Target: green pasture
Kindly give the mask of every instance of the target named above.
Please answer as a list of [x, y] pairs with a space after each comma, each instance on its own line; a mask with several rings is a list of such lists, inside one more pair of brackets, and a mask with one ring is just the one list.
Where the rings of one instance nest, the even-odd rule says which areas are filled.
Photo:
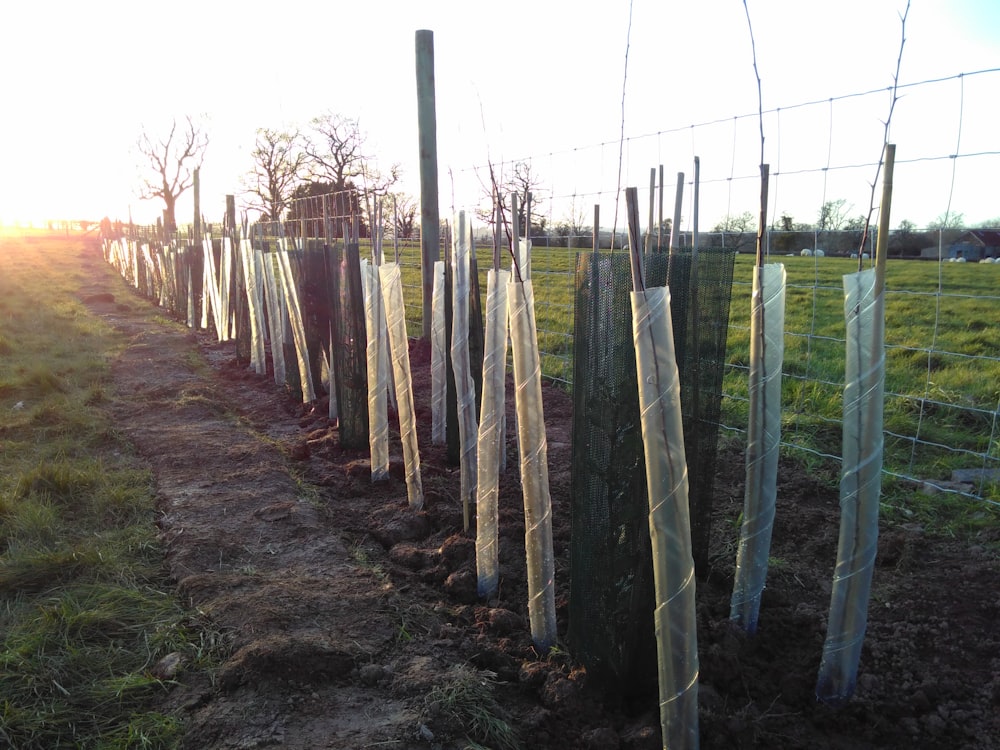
[[[912, 260], [889, 260], [886, 275], [886, 338], [885, 467], [889, 472], [924, 480], [949, 480], [953, 469], [997, 469], [1000, 465], [997, 438], [997, 408], [1000, 397], [1000, 334], [993, 323], [1000, 312], [1000, 297], [996, 292], [1000, 269], [988, 264], [942, 264]], [[786, 266], [785, 361], [783, 376], [783, 440], [810, 451], [839, 455], [845, 345], [842, 277], [857, 270], [856, 259], [790, 257], [778, 259]], [[737, 259], [724, 390], [724, 423], [739, 427], [746, 425], [746, 370], [749, 354], [749, 304], [752, 257], [742, 255]], [[979, 488], [985, 497], [1000, 499], [988, 481]]]
[[[1000, 469], [1000, 425], [997, 418], [1000, 389], [1000, 267], [988, 264], [939, 263], [915, 260], [890, 260], [887, 267], [886, 338], [885, 468], [887, 492], [896, 488], [893, 475], [921, 480], [949, 481], [953, 469]], [[796, 456], [836, 476], [840, 452], [844, 354], [843, 276], [858, 270], [857, 259], [795, 256], [771, 259], [786, 266], [785, 360], [783, 382], [783, 440]], [[543, 375], [571, 387], [575, 251], [535, 245], [532, 256], [532, 273]], [[750, 295], [754, 256], [745, 253], [736, 259], [723, 390], [722, 424], [737, 431], [746, 430]], [[419, 246], [413, 244], [400, 253], [410, 335], [420, 335]], [[485, 298], [486, 268], [492, 263], [491, 249], [478, 248], [480, 283]], [[972, 493], [999, 502], [997, 483], [982, 481]], [[899, 484], [901, 493], [912, 489], [912, 483]]]
[[[905, 495], [926, 482], [948, 482], [956, 469], [1000, 471], [1000, 427], [997, 416], [1000, 397], [1000, 338], [995, 323], [1000, 312], [999, 267], [989, 264], [966, 264], [894, 259], [887, 266], [886, 328], [885, 479], [886, 496]], [[838, 481], [840, 449], [845, 338], [843, 276], [859, 270], [856, 258], [794, 256], [771, 258], [786, 265], [787, 275], [782, 437], [787, 454]], [[572, 388], [575, 273], [578, 251], [534, 245], [531, 270], [543, 376], [568, 388]], [[750, 296], [753, 256], [745, 253], [736, 258], [723, 384], [722, 433], [738, 438], [746, 430]], [[409, 335], [420, 337], [422, 308], [419, 242], [411, 241], [399, 245]], [[982, 473], [967, 496], [1000, 502], [1000, 489], [989, 473]], [[485, 245], [477, 247], [478, 276], [484, 304], [492, 249]], [[511, 268], [509, 253], [503, 253], [502, 267]], [[368, 254], [371, 247], [364, 241], [360, 252]], [[385, 258], [392, 259], [393, 249], [386, 246]]]

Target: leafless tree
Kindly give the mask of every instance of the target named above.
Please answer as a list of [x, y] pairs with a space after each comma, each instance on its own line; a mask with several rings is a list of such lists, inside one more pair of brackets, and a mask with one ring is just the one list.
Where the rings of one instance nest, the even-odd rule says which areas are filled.
[[308, 169], [313, 180], [329, 183], [335, 191], [348, 189], [348, 183], [363, 175], [366, 158], [364, 151], [364, 138], [357, 120], [332, 113], [326, 113], [310, 121], [311, 130], [305, 138], [304, 149], [308, 159]]
[[964, 213], [953, 212], [951, 213], [946, 212], [941, 214], [932, 221], [927, 224], [927, 229], [934, 230], [962, 229], [965, 225]]
[[737, 215], [728, 215], [713, 228], [712, 232], [720, 235], [723, 246], [729, 248], [735, 248], [739, 253], [745, 247], [751, 247], [755, 244], [758, 219], [752, 212], [746, 211]]
[[[393, 164], [388, 173], [382, 173], [371, 160], [362, 162], [361, 179], [361, 189], [364, 205], [368, 215], [370, 224], [375, 221], [374, 210], [377, 205], [390, 195], [390, 189], [399, 180], [400, 168], [398, 164]], [[384, 204], [383, 211], [389, 210], [388, 204]]]
[[416, 218], [419, 211], [419, 203], [415, 197], [405, 193], [398, 192], [389, 194], [385, 210], [394, 210], [393, 223], [395, 235], [401, 239], [410, 239], [414, 238], [416, 226]]
[[[530, 161], [519, 161], [514, 164], [512, 173], [505, 184], [505, 192], [517, 194], [519, 198], [518, 203], [518, 222], [522, 236], [527, 236], [531, 230], [545, 231], [545, 220], [535, 218], [541, 216], [540, 209], [544, 202], [540, 188], [542, 183], [538, 173], [534, 170]], [[528, 209], [529, 214], [526, 220], [525, 213], [526, 198], [530, 195], [531, 201]]]
[[843, 229], [849, 220], [849, 213], [853, 206], [848, 205], [846, 199], [836, 199], [838, 200], [828, 201], [823, 204], [820, 210], [817, 223], [817, 229], [821, 231], [837, 231]]
[[209, 138], [190, 116], [186, 116], [179, 129], [177, 119], [173, 120], [169, 132], [165, 138], [154, 138], [144, 129], [137, 140], [137, 148], [142, 160], [140, 167], [146, 174], [138, 192], [140, 199], [163, 199], [165, 228], [170, 232], [176, 229], [175, 205], [179, 196], [193, 184], [193, 172], [202, 166]]
[[[334, 113], [327, 112], [311, 121], [310, 130], [304, 141], [307, 168], [311, 180], [328, 184], [334, 193], [347, 192], [364, 194], [360, 203], [370, 216], [376, 199], [387, 194], [399, 178], [399, 165], [395, 164], [385, 173], [376, 166], [375, 158], [365, 152], [365, 137], [357, 120]], [[357, 198], [351, 200], [352, 206]]]
[[302, 148], [300, 133], [296, 131], [289, 132], [260, 127], [257, 131], [255, 146], [251, 154], [254, 167], [242, 178], [249, 200], [248, 207], [261, 212], [267, 220], [280, 221], [295, 188], [303, 175], [306, 159], [306, 155]]
[[[519, 237], [527, 236], [526, 229], [529, 225], [534, 233], [545, 232], [545, 221], [539, 210], [544, 201], [541, 189], [542, 181], [530, 161], [513, 162], [510, 172], [505, 178], [491, 170], [490, 183], [483, 183], [483, 204], [476, 212], [479, 219], [492, 226], [495, 220], [494, 215], [495, 210], [496, 190], [499, 190], [501, 198], [504, 202], [504, 216], [509, 217], [510, 201], [509, 196], [514, 193], [518, 198], [518, 209], [517, 224]], [[531, 198], [530, 209], [530, 223], [525, 221], [525, 207], [526, 199], [530, 193]], [[499, 184], [491, 184], [495, 176]]]
[[558, 222], [554, 228], [557, 236], [566, 237], [569, 246], [581, 247], [590, 243], [583, 238], [590, 236], [592, 232], [583, 201], [574, 196], [569, 209], [562, 221]]

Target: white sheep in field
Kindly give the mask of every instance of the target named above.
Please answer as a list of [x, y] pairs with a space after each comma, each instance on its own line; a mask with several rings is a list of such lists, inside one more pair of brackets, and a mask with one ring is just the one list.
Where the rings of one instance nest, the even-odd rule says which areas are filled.
[[805, 257], [810, 257], [813, 255], [813, 251], [811, 249], [807, 248], [803, 248], [800, 253], [800, 256]]
[[814, 252], [815, 257], [824, 257], [825, 255], [825, 251], [821, 249], [816, 249]]
[[861, 255], [861, 259], [864, 260], [870, 259], [870, 254], [867, 252], [863, 252]]

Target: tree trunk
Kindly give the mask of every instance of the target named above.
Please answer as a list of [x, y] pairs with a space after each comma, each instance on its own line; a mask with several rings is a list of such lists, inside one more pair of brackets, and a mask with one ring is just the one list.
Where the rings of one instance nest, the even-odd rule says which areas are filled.
[[163, 197], [165, 205], [164, 215], [165, 231], [174, 233], [177, 229], [175, 214], [175, 209], [176, 197], [166, 192]]

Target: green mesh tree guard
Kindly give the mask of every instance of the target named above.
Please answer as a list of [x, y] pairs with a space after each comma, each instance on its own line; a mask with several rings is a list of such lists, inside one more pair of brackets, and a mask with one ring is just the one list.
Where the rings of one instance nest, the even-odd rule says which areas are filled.
[[[578, 255], [576, 282], [572, 448], [572, 526], [569, 640], [576, 656], [587, 666], [588, 673], [604, 686], [625, 696], [656, 690], [657, 655], [653, 623], [654, 597], [652, 561], [647, 517], [648, 507], [629, 294], [633, 287], [627, 253]], [[647, 285], [663, 285], [666, 280], [667, 255], [645, 257]]]
[[309, 364], [313, 383], [318, 396], [322, 390], [324, 360], [329, 361], [328, 355], [330, 335], [332, 301], [330, 295], [330, 285], [327, 281], [327, 266], [323, 241], [318, 239], [307, 239], [304, 252], [291, 252], [293, 271], [296, 275], [309, 356]]
[[468, 340], [471, 371], [475, 389], [475, 402], [476, 416], [480, 414], [482, 403], [483, 381], [483, 367], [485, 340], [482, 299], [475, 244], [470, 243], [470, 274], [469, 323]]
[[671, 255], [667, 281], [671, 294], [671, 312], [680, 380], [685, 443], [689, 477], [689, 502], [691, 513], [692, 550], [697, 576], [704, 577], [707, 573], [722, 391], [722, 380], [725, 363], [735, 250], [723, 248], [704, 248], [699, 250], [695, 270], [690, 252]]
[[243, 264], [239, 256], [241, 249], [238, 240], [234, 246], [236, 255], [234, 277], [234, 314], [236, 318], [236, 359], [238, 364], [245, 367], [251, 363], [251, 329], [250, 318]]
[[[585, 254], [578, 256], [574, 337], [571, 582], [568, 637], [576, 655], [598, 682], [624, 696], [656, 690], [656, 656], [653, 623], [654, 604], [652, 562], [647, 517], [648, 507], [629, 296], [632, 286], [627, 254]], [[699, 576], [706, 570], [724, 363], [735, 251], [710, 248], [699, 251], [696, 273], [692, 273], [692, 255], [656, 253], [644, 257], [647, 287], [669, 285], [675, 347], [680, 379], [692, 529], [692, 551]]]
[[346, 448], [365, 450], [368, 446], [367, 346], [365, 325], [363, 291], [360, 272], [360, 258], [358, 245], [352, 244], [327, 247], [329, 292], [332, 336], [332, 358], [339, 415], [339, 433], [341, 445]]

